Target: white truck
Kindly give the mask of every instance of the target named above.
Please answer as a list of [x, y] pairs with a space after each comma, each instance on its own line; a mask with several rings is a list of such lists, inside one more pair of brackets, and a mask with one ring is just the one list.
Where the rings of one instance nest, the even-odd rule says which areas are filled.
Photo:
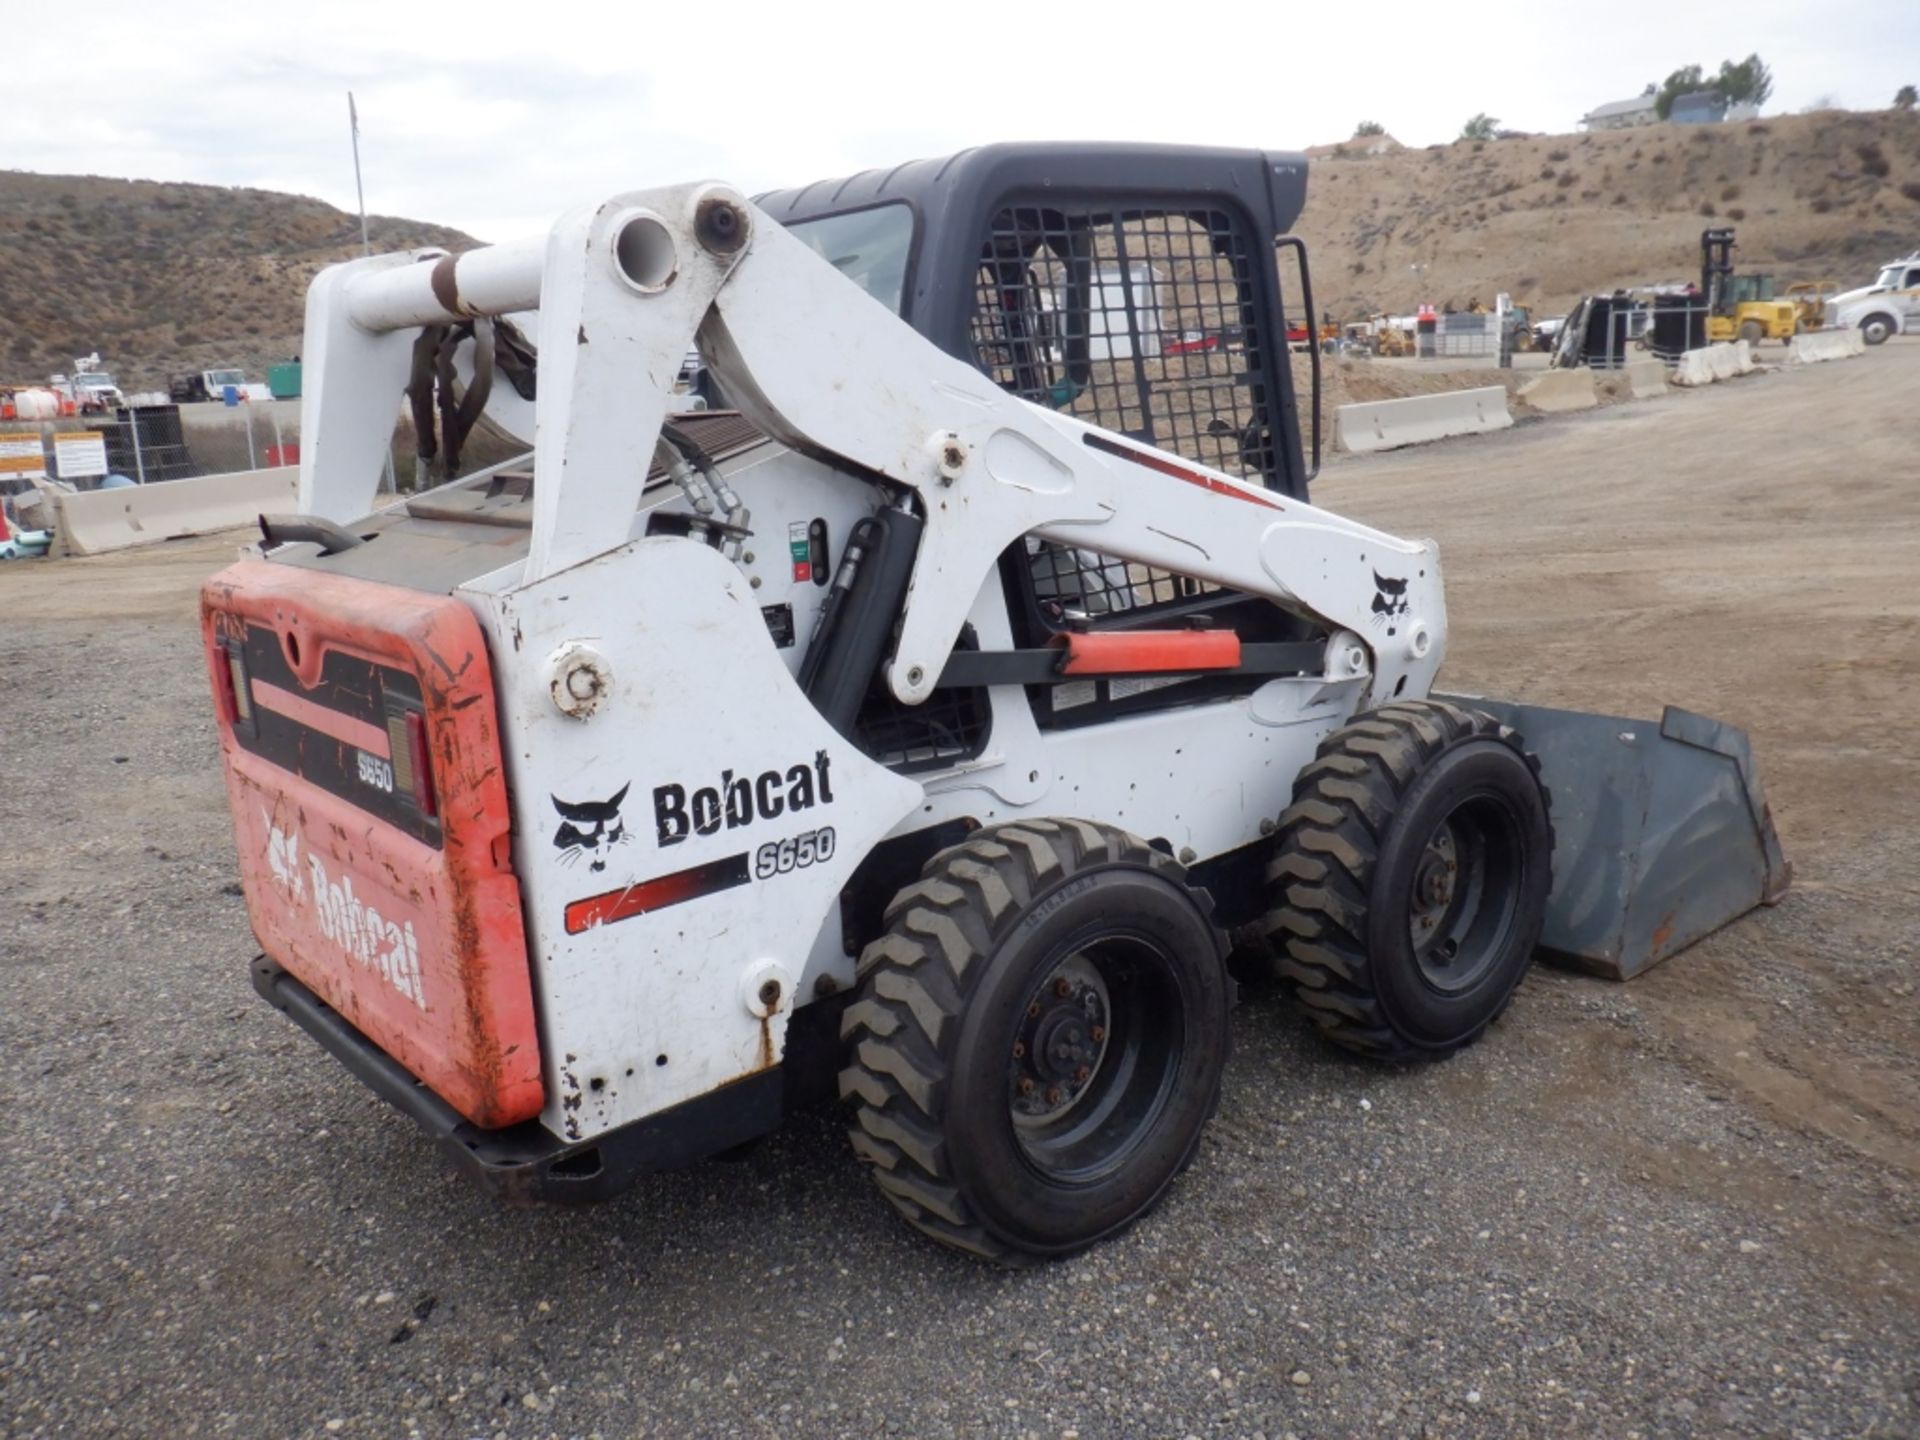
[[50, 377], [50, 387], [71, 402], [78, 413], [85, 414], [105, 413], [125, 405], [125, 399], [113, 375], [100, 367], [100, 358], [97, 352], [85, 357], [76, 358], [72, 375], [56, 374]]
[[1905, 257], [1885, 264], [1871, 284], [1833, 296], [1826, 302], [1824, 320], [1825, 328], [1860, 328], [1868, 345], [1878, 345], [1895, 333], [1920, 334], [1920, 249]]
[[221, 403], [228, 388], [234, 389], [245, 398], [253, 388], [247, 381], [243, 370], [235, 367], [223, 367], [171, 377], [169, 384], [169, 396], [172, 404]]

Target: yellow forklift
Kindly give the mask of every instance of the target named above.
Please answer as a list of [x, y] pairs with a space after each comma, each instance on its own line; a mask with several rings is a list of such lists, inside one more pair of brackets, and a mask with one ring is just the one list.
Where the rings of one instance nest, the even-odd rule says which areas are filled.
[[1737, 275], [1734, 268], [1735, 232], [1730, 226], [1705, 229], [1701, 237], [1702, 265], [1701, 293], [1707, 300], [1707, 338], [1711, 343], [1741, 339], [1755, 345], [1764, 340], [1790, 341], [1798, 329], [1798, 309], [1791, 300], [1775, 299], [1772, 275]]

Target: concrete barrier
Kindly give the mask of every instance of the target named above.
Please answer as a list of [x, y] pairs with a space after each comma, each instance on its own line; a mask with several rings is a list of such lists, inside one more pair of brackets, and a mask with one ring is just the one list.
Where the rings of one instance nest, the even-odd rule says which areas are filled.
[[1511, 427], [1513, 421], [1507, 407], [1507, 392], [1501, 385], [1468, 390], [1339, 406], [1335, 416], [1336, 444], [1352, 453], [1370, 453], [1457, 435], [1482, 433]]
[[1850, 328], [1809, 332], [1795, 335], [1789, 345], [1787, 360], [1790, 365], [1808, 364], [1847, 358], [1864, 354], [1866, 347], [1864, 335], [1857, 329]]
[[252, 524], [259, 513], [292, 510], [297, 496], [299, 467], [290, 466], [73, 494], [47, 493], [55, 518], [54, 555], [91, 555]]
[[1683, 386], [1699, 386], [1754, 373], [1760, 368], [1753, 359], [1751, 347], [1745, 340], [1712, 344], [1702, 349], [1690, 350], [1683, 354], [1672, 375], [1672, 383]]
[[1715, 377], [1710, 362], [1710, 350], [1706, 348], [1687, 350], [1680, 356], [1671, 376], [1672, 383], [1679, 386], [1691, 388], [1712, 384]]
[[1665, 393], [1668, 386], [1668, 371], [1664, 362], [1656, 359], [1629, 361], [1622, 369], [1633, 398], [1653, 398]]
[[1566, 412], [1594, 408], [1599, 402], [1592, 369], [1580, 368], [1550, 370], [1529, 381], [1518, 390], [1516, 399], [1531, 410], [1545, 414]]

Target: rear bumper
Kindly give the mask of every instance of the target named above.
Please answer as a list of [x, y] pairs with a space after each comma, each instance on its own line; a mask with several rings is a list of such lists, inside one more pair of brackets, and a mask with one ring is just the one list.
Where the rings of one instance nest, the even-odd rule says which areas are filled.
[[617, 1195], [646, 1175], [683, 1167], [774, 1130], [783, 1114], [783, 1076], [778, 1065], [582, 1143], [566, 1144], [535, 1120], [493, 1131], [474, 1126], [361, 1033], [296, 978], [266, 956], [258, 956], [251, 965], [254, 988], [266, 1002], [290, 1018], [388, 1104], [412, 1118], [449, 1155], [457, 1168], [504, 1201], [519, 1205], [591, 1203]]

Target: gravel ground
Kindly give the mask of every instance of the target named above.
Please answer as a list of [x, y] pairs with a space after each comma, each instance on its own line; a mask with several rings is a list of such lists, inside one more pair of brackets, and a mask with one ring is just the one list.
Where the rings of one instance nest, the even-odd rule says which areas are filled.
[[[1320, 494], [1334, 506], [1443, 541], [1454, 605], [1454, 683], [1640, 712], [1660, 693], [1751, 727], [1799, 883], [1792, 896], [1625, 988], [1542, 968], [1487, 1040], [1445, 1064], [1387, 1074], [1330, 1054], [1277, 999], [1256, 996], [1236, 1014], [1226, 1097], [1197, 1162], [1154, 1217], [1091, 1254], [1022, 1275], [996, 1272], [918, 1241], [856, 1173], [834, 1111], [807, 1112], [745, 1159], [658, 1178], [620, 1201], [582, 1212], [509, 1212], [452, 1176], [421, 1137], [249, 991], [247, 933], [191, 614], [195, 584], [229, 552], [218, 542], [0, 571], [0, 959], [7, 997], [0, 1011], [0, 1432], [10, 1436], [1144, 1436], [1891, 1436], [1920, 1434], [1920, 1070], [1913, 991], [1920, 924], [1912, 718], [1920, 660], [1920, 495], [1913, 486], [1920, 346], [1333, 469]], [[1767, 457], [1735, 474], [1715, 466], [1737, 434]]]

